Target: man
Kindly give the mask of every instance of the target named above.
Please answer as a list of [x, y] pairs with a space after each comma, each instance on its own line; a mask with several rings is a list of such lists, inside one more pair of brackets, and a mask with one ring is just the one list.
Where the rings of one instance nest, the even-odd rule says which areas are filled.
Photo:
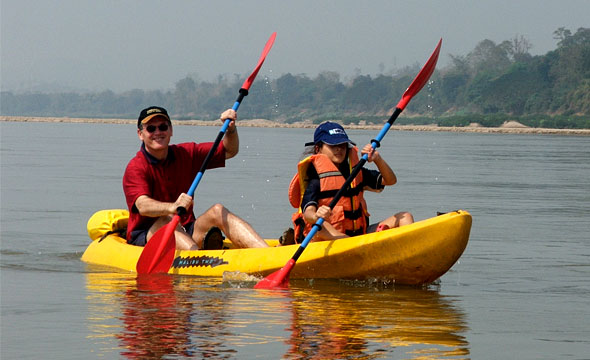
[[[197, 218], [193, 215], [193, 199], [185, 193], [190, 187], [213, 143], [185, 143], [169, 145], [173, 132], [172, 124], [166, 109], [156, 106], [151, 106], [141, 111], [137, 123], [137, 134], [142, 143], [140, 150], [127, 166], [123, 178], [123, 188], [130, 214], [126, 242], [143, 247], [158, 230], [169, 222], [176, 213], [178, 207], [184, 207], [187, 211], [181, 218], [178, 226], [175, 230], [176, 248], [183, 250], [190, 249], [219, 248], [222, 238], [220, 228], [237, 247], [268, 247], [266, 243], [248, 223], [231, 212], [221, 204], [214, 205]], [[235, 123], [237, 116], [235, 110], [229, 109], [221, 114], [222, 123], [226, 118], [231, 120], [223, 140], [208, 164], [208, 169], [225, 166], [225, 160], [235, 156], [239, 149], [239, 139]], [[210, 246], [209, 242], [218, 242]]]

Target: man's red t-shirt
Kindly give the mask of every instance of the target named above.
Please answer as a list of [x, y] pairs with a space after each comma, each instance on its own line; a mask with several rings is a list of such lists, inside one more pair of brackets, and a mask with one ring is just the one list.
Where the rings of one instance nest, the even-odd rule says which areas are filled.
[[[135, 202], [139, 196], [146, 195], [156, 200], [166, 202], [174, 202], [182, 192], [188, 192], [201, 166], [213, 143], [182, 143], [169, 146], [168, 157], [161, 162], [148, 153], [143, 145], [134, 158], [127, 165], [123, 178], [123, 188], [129, 211], [129, 218], [127, 232], [127, 240], [131, 240], [131, 231], [138, 229], [149, 229], [157, 218], [141, 216], [135, 206]], [[225, 148], [221, 142], [206, 168], [210, 169], [225, 166]], [[195, 221], [192, 205], [180, 220], [182, 225]]]

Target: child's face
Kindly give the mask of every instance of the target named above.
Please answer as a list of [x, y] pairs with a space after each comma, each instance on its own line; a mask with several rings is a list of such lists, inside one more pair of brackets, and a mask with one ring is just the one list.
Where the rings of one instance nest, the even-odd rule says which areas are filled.
[[349, 143], [345, 143], [336, 145], [330, 145], [322, 143], [319, 147], [318, 153], [324, 154], [329, 157], [329, 158], [334, 164], [339, 165], [346, 159], [348, 144]]

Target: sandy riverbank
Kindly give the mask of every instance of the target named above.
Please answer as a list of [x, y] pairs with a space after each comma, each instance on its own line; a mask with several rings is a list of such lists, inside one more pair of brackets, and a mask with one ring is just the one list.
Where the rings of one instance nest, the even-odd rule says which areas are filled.
[[[539, 134], [580, 135], [590, 136], [590, 129], [563, 129], [531, 128], [516, 122], [510, 121], [497, 128], [491, 128], [483, 127], [477, 124], [472, 124], [466, 127], [442, 127], [434, 125], [393, 125], [391, 129], [401, 131], [433, 131], [456, 132], [487, 133]], [[135, 124], [137, 120], [129, 119], [102, 119], [94, 118], [40, 117], [0, 116], [0, 122], [56, 122], [79, 123], [92, 123]], [[238, 125], [242, 127], [290, 128], [315, 128], [317, 125], [310, 122], [302, 122], [290, 124], [279, 123], [257, 118], [256, 120], [239, 120]], [[181, 121], [173, 120], [173, 125], [200, 126], [219, 126], [222, 124], [217, 121], [211, 121], [191, 120]], [[371, 129], [380, 130], [384, 125], [381, 124], [377, 125], [346, 125], [346, 129]]]

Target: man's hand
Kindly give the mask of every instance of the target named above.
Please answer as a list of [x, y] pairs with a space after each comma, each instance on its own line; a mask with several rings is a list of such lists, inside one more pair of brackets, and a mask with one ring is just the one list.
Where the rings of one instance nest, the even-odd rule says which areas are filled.
[[184, 208], [185, 210], [189, 208], [192, 205], [193, 201], [192, 197], [185, 193], [181, 193], [177, 200], [172, 204], [172, 207], [170, 212], [171, 214], [175, 214], [177, 213], [177, 209], [180, 207]]
[[223, 124], [227, 118], [231, 120], [227, 129], [227, 134], [232, 134], [236, 131], [236, 127], [235, 122], [237, 119], [237, 114], [235, 110], [231, 109], [228, 109], [222, 113], [220, 117], [220, 121], [221, 120]]
[[239, 151], [239, 138], [236, 127], [235, 122], [237, 119], [237, 115], [236, 111], [232, 109], [228, 109], [221, 114], [220, 120], [224, 123], [227, 118], [231, 120], [226, 131], [226, 135], [223, 139], [223, 143], [225, 150], [225, 158], [229, 159], [237, 155]]

